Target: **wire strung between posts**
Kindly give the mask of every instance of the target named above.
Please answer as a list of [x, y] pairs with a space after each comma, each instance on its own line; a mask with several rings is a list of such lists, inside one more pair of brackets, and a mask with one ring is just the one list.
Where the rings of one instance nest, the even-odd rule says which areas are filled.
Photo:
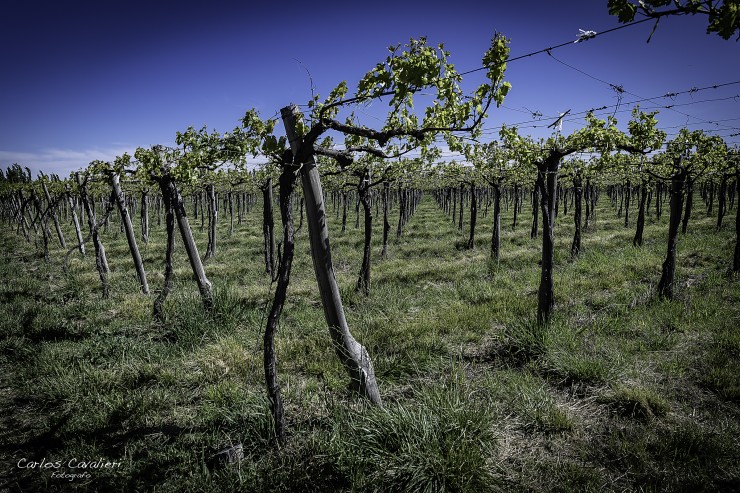
[[[632, 105], [643, 102], [648, 101], [654, 102], [654, 100], [666, 98], [672, 98], [684, 94], [691, 94], [711, 89], [717, 89], [723, 87], [740, 84], [740, 80], [731, 82], [701, 87], [693, 87], [687, 90], [676, 92], [670, 92], [663, 95], [645, 98], [624, 102], [623, 105]], [[538, 115], [531, 120], [519, 122], [511, 125], [516, 126], [524, 124], [539, 122], [544, 119], [546, 120], [557, 118], [557, 115], [543, 115], [539, 112], [533, 112], [529, 109], [521, 110], [501, 105], [505, 108], [514, 111], [535, 115]], [[585, 115], [590, 112], [600, 111], [615, 107], [617, 105], [606, 105], [599, 107], [593, 107], [589, 109], [571, 113], [571, 116]], [[714, 100], [705, 100], [703, 101], [696, 101], [689, 103], [683, 103], [672, 105], [661, 105], [656, 108], [665, 108], [672, 106], [694, 104], [702, 102], [716, 101]], [[727, 99], [734, 99], [738, 96], [734, 96], [727, 98], [716, 99], [718, 100]], [[570, 122], [577, 120], [570, 118], [563, 121]], [[718, 121], [730, 121], [735, 119], [726, 119]], [[601, 81], [603, 82], [611, 86], [609, 82]]]
[[[600, 32], [579, 30], [580, 32], [575, 42], [570, 40], [566, 42], [512, 58], [507, 59], [505, 63], [509, 63], [532, 56], [575, 44], [606, 34], [652, 20], [651, 18], [648, 18], [622, 25]], [[488, 69], [485, 67], [481, 67], [458, 73], [458, 75], [465, 75]], [[309, 107], [309, 104], [298, 104], [295, 106], [304, 107]]]
[[[547, 53], [553, 60], [592, 79], [607, 85], [617, 93], [618, 101], [616, 105], [615, 110], [612, 116], [615, 115], [622, 102], [622, 96], [626, 93], [638, 98], [642, 98], [641, 101], [645, 101], [656, 102], [653, 100], [667, 97], [674, 97], [680, 93], [668, 93], [664, 96], [652, 98], [645, 98], [632, 92], [628, 91], [621, 85], [617, 85], [594, 76], [580, 69], [561, 60], [556, 57], [548, 50]], [[676, 105], [661, 105], [660, 108], [668, 109], [687, 117], [692, 118], [703, 123], [718, 125], [716, 122], [702, 119], [672, 108]], [[697, 92], [701, 89], [695, 87], [683, 92], [692, 94]], [[716, 88], [720, 86], [712, 86], [712, 88]]]
[[[509, 63], [532, 56], [575, 44], [585, 40], [590, 39], [612, 32], [646, 22], [652, 20], [651, 18], [648, 18], [622, 25], [600, 32], [596, 33], [593, 31], [587, 31], [588, 36], [579, 35], [579, 37], [575, 42], [569, 41], [553, 46], [529, 53], [512, 58], [509, 58], [505, 63]], [[486, 67], [482, 67], [462, 72], [458, 75], [465, 75], [479, 71], [486, 70]]]
[[[726, 97], [709, 99], [684, 103], [680, 103], [671, 105], [661, 105], [643, 108], [645, 111], [664, 109], [671, 109], [675, 106], [685, 106], [704, 103], [731, 100], [736, 100], [740, 98], [740, 94], [735, 94], [737, 95]], [[708, 122], [718, 126], [722, 126], [717, 122], [724, 121], [733, 121], [740, 118], [732, 118]], [[597, 108], [592, 111], [599, 111], [614, 107], [618, 107], [619, 104], [606, 107]], [[629, 109], [625, 109], [617, 110], [616, 108], [612, 115], [613, 116], [617, 113], [632, 111]], [[578, 121], [580, 119], [574, 118], [569, 118], [562, 121], [569, 123]], [[725, 130], [729, 131], [737, 129], [737, 127], [726, 127], [719, 130]], [[678, 128], [686, 126], [684, 124], [679, 126], [669, 127], [661, 127], [664, 128]], [[707, 131], [720, 131], [716, 130], [708, 129]], [[600, 114], [593, 113], [596, 115], [594, 116], [599, 116]]]
[[614, 91], [617, 95], [618, 100], [613, 113], [612, 117], [617, 113], [621, 105], [623, 96], [626, 91], [622, 85], [618, 85], [610, 83], [609, 82], [594, 76], [567, 63], [559, 59], [552, 54], [550, 50], [548, 50], [547, 53], [551, 58], [557, 62], [582, 74], [592, 79], [607, 85]]
[[[647, 101], [655, 102], [655, 100], [666, 98], [673, 98], [679, 95], [696, 93], [708, 90], [740, 84], [740, 80], [735, 81], [702, 87], [693, 87], [687, 90], [675, 92], [670, 92], [660, 96], [642, 98], [622, 103], [625, 105], [632, 105]], [[533, 123], [540, 123], [542, 119], [546, 119], [558, 118], [555, 115], [551, 116], [542, 115], [535, 119], [509, 124], [507, 126], [516, 126], [522, 128], [538, 128], [545, 125], [529, 125], [525, 127], [521, 126]], [[586, 114], [590, 112], [605, 110], [616, 107], [618, 105], [603, 105], [605, 106], [591, 108], [589, 109], [570, 113], [573, 117]], [[727, 98], [720, 98], [713, 100], [696, 101], [689, 103], [680, 103], [680, 105], [686, 105], [719, 100], [735, 99], [738, 96], [732, 96]], [[488, 134], [497, 131], [502, 127], [484, 128], [481, 133]], [[660, 105], [660, 103], [656, 103], [659, 108], [668, 108], [668, 106], [677, 106], [675, 105]], [[701, 121], [701, 119], [695, 118], [704, 123], [710, 123], [717, 125], [717, 121]], [[570, 118], [563, 121], [568, 122], [578, 121], [574, 118]], [[724, 130], [735, 130], [739, 127], [729, 127]], [[727, 119], [719, 121], [731, 121], [736, 119]], [[604, 83], [611, 85], [607, 82]]]

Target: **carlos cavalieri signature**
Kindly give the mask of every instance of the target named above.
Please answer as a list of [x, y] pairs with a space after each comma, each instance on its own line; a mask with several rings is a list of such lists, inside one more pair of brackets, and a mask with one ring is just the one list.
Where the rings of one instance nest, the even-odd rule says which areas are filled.
[[97, 470], [109, 470], [121, 468], [123, 464], [122, 461], [112, 461], [107, 459], [101, 458], [94, 460], [86, 460], [74, 458], [65, 461], [61, 460], [48, 460], [44, 458], [39, 461], [33, 461], [26, 458], [20, 458], [16, 464], [19, 469], [52, 470], [51, 478], [65, 479], [71, 481], [78, 479], [87, 479], [91, 478], [90, 471]]

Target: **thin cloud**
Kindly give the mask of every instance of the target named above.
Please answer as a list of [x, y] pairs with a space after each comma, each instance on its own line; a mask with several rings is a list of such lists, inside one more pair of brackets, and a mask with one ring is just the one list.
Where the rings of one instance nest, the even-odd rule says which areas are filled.
[[5, 168], [17, 162], [21, 167], [28, 167], [36, 177], [41, 170], [46, 174], [56, 174], [63, 178], [69, 176], [70, 173], [83, 169], [93, 160], [113, 161], [118, 156], [128, 153], [132, 155], [135, 150], [134, 147], [122, 146], [105, 149], [99, 148], [79, 150], [51, 148], [42, 150], [38, 152], [23, 152], [0, 150], [0, 168]]
[[[6, 169], [15, 162], [22, 167], [28, 167], [35, 178], [40, 171], [48, 175], [56, 174], [65, 179], [72, 173], [86, 168], [91, 161], [100, 160], [111, 163], [116, 157], [127, 153], [133, 157], [136, 147], [120, 144], [120, 145], [105, 149], [97, 148], [80, 150], [52, 148], [42, 150], [38, 152], [24, 152], [0, 150], [0, 169]], [[247, 169], [252, 170], [260, 167], [268, 162], [267, 158], [261, 155], [254, 158], [248, 156], [246, 160]]]

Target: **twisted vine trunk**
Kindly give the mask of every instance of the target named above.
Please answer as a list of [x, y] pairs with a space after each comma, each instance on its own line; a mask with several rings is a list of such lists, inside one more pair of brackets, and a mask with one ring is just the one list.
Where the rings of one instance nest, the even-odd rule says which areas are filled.
[[49, 255], [48, 246], [49, 240], [48, 221], [47, 216], [44, 212], [39, 198], [35, 191], [32, 191], [31, 198], [36, 209], [37, 213], [33, 223], [38, 219], [41, 224], [44, 258], [47, 262]]
[[283, 227], [283, 251], [278, 268], [277, 283], [275, 294], [270, 312], [267, 319], [264, 337], [263, 362], [268, 398], [275, 428], [276, 437], [279, 444], [284, 444], [286, 440], [284, 410], [277, 373], [277, 360], [274, 343], [275, 336], [287, 294], [294, 254], [294, 232], [292, 214], [292, 206], [296, 176], [294, 166], [284, 166], [279, 181], [279, 200], [280, 210]]
[[681, 222], [681, 216], [683, 208], [684, 181], [686, 177], [685, 171], [680, 171], [672, 176], [670, 191], [670, 203], [669, 226], [667, 250], [666, 257], [662, 265], [662, 271], [660, 280], [658, 286], [658, 292], [659, 296], [673, 299], [673, 292], [676, 263], [676, 255], [678, 239], [678, 233]]
[[643, 178], [639, 189], [640, 199], [637, 222], [635, 235], [633, 239], [633, 246], [637, 247], [643, 245], [643, 236], [645, 220], [646, 202], [648, 193], [647, 190], [647, 183]]
[[723, 218], [726, 212], [726, 205], [727, 183], [729, 177], [726, 173], [721, 177], [718, 194], [718, 210], [716, 228], [718, 231], [722, 229], [722, 224]]
[[147, 191], [143, 191], [141, 197], [141, 213], [140, 217], [141, 221], [141, 226], [142, 240], [145, 245], [148, 244], [149, 238], [149, 195]]
[[17, 213], [18, 229], [21, 230], [27, 242], [30, 242], [30, 238], [29, 227], [25, 214], [25, 210], [26, 204], [21, 190], [18, 190], [17, 195], [18, 204], [17, 205]]
[[557, 154], [550, 154], [538, 168], [537, 184], [540, 192], [540, 204], [542, 212], [542, 223], [543, 227], [542, 242], [541, 277], [538, 292], [538, 309], [537, 318], [539, 323], [544, 323], [548, 321], [554, 305], [554, 283], [553, 278], [554, 256], [554, 211], [555, 195], [557, 188], [557, 174], [561, 157]]
[[229, 191], [227, 195], [228, 203], [228, 207], [230, 223], [229, 228], [229, 235], [233, 234], [234, 230], [234, 216], [233, 212], [234, 208], [234, 199], [232, 191]]
[[175, 221], [175, 216], [172, 198], [166, 186], [161, 186], [160, 182], [165, 209], [166, 245], [165, 266], [164, 281], [163, 286], [153, 305], [153, 317], [161, 321], [163, 317], [163, 305], [172, 288], [173, 284], [174, 225]]
[[451, 200], [452, 202], [452, 219], [453, 225], [456, 225], [456, 221], [457, 195], [457, 188], [452, 188], [451, 194], [452, 196]]
[[559, 185], [560, 191], [560, 195], [563, 205], [563, 215], [567, 215], [569, 196], [569, 190], [561, 188], [563, 187]]
[[[500, 238], [501, 194], [500, 183], [497, 181], [492, 183], [493, 195], [493, 223], [492, 232], [491, 251], [491, 255], [494, 260], [498, 261], [500, 256]], [[514, 209], [516, 212], [516, 203]]]
[[76, 177], [80, 190], [80, 197], [84, 206], [95, 252], [96, 264], [96, 268], [98, 272], [102, 287], [102, 297], [106, 300], [109, 296], [109, 284], [107, 276], [109, 271], [107, 259], [104, 247], [98, 235], [98, 227], [87, 188], [87, 184], [81, 180], [79, 174], [76, 173]]
[[626, 186], [624, 190], [624, 198], [625, 216], [624, 227], [629, 227], [629, 217], [631, 193], [631, 184], [630, 180], [627, 180]]
[[470, 187], [470, 227], [469, 238], [467, 244], [467, 249], [473, 249], [475, 245], [474, 243], [475, 237], [475, 231], [477, 219], [477, 208], [476, 187], [474, 182], [471, 182]]
[[[28, 230], [30, 230], [26, 216], [26, 210], [31, 199], [26, 200], [21, 190], [19, 190], [18, 193], [19, 200], [21, 204], [20, 209], [20, 214], [22, 218], [24, 227]], [[31, 223], [31, 227], [33, 227], [35, 234], [38, 235], [38, 225], [33, 220]], [[32, 213], [29, 211], [28, 213], [30, 218], [32, 219]], [[29, 242], [31, 237], [27, 236]]]
[[[54, 210], [53, 209], [50, 213], [52, 217], [55, 228], [60, 245], [64, 249], [66, 249], [66, 242], [58, 220], [58, 219]], [[52, 204], [52, 200], [46, 184], [42, 179], [41, 182], [42, 186], [49, 208]], [[41, 176], [43, 177], [43, 173]]]
[[464, 185], [460, 184], [460, 189], [459, 195], [460, 201], [459, 208], [458, 229], [463, 232], [464, 207]]
[[264, 251], [265, 269], [266, 273], [272, 276], [275, 270], [275, 265], [276, 261], [275, 254], [274, 217], [273, 208], [273, 201], [272, 178], [268, 178], [265, 183], [261, 188], [263, 197], [263, 235]]
[[355, 229], [359, 228], [359, 220], [360, 200], [358, 196], [356, 203], [355, 204], [355, 213], [356, 217], [355, 224]]
[[519, 207], [520, 209], [520, 192], [519, 185], [515, 183], [514, 187], [513, 210], [513, 217], [512, 230], [516, 229]]
[[[740, 202], [736, 206], [735, 230], [736, 228], [736, 243], [734, 251], [733, 262], [733, 272], [737, 273], [740, 272]], [[737, 171], [735, 176], [736, 178], [735, 184], [736, 190], [740, 187], [740, 170]]]
[[364, 213], [364, 236], [363, 259], [358, 279], [356, 285], [356, 290], [368, 296], [370, 289], [371, 252], [372, 230], [372, 222], [373, 218], [372, 211], [372, 199], [370, 196], [368, 187], [370, 180], [369, 174], [365, 174], [358, 189], [359, 200], [362, 205]]
[[[313, 153], [310, 149], [301, 160], [301, 182], [306, 205], [306, 217], [314, 269], [328, 327], [337, 355], [350, 377], [350, 388], [356, 391], [376, 405], [381, 405], [381, 399], [371, 359], [365, 347], [356, 341], [350, 332], [344, 311], [340, 291], [334, 274], [327, 223], [327, 217], [319, 173], [313, 157]], [[295, 133], [296, 121], [300, 113], [296, 106], [289, 106], [280, 111], [294, 156], [303, 156], [302, 141]]]
[[[686, 198], [685, 209], [682, 222], [681, 232], [686, 235], [688, 222], [692, 211], [693, 201], [693, 180], [690, 176], [686, 176], [686, 183], [685, 192]], [[673, 196], [671, 196], [672, 201]], [[673, 213], [671, 210], [671, 214]], [[683, 196], [683, 189], [682, 194]]]
[[538, 215], [539, 209], [540, 195], [539, 176], [536, 182], [532, 196], [532, 211], [533, 217], [530, 234], [530, 238], [537, 238], [538, 234]]
[[161, 226], [161, 198], [158, 194], [155, 197], [155, 209], [157, 220], [157, 226]]
[[581, 227], [582, 221], [582, 201], [583, 196], [582, 179], [580, 173], [576, 172], [573, 177], [574, 210], [574, 222], [575, 228], [573, 240], [571, 247], [571, 257], [575, 258], [581, 253], [581, 245], [582, 231]]
[[237, 221], [237, 225], [241, 225], [242, 223], [243, 204], [242, 203], [242, 193], [237, 191], [236, 196], [236, 201]]
[[388, 240], [389, 234], [391, 227], [389, 220], [388, 211], [388, 203], [389, 197], [390, 183], [386, 181], [383, 184], [382, 202], [383, 212], [383, 234], [381, 258], [383, 259], [387, 258], [388, 244]]
[[588, 231], [589, 230], [591, 210], [590, 212], [590, 182], [589, 177], [587, 177], [584, 191], [585, 193], [585, 214], [584, 229]]
[[209, 259], [216, 256], [216, 229], [218, 217], [218, 206], [215, 193], [215, 187], [213, 183], [209, 183], [207, 186], [208, 206], [208, 210], [209, 214], [208, 219], [208, 242], [205, 255], [205, 259]]
[[202, 192], [198, 194], [198, 198], [199, 212], [195, 217], [197, 218], [199, 214], [200, 220], [200, 231], [202, 232], [204, 228], [205, 215], [204, 208], [204, 204], [205, 200], [203, 196]]
[[595, 222], [596, 206], [598, 195], [598, 190], [592, 185], [590, 185], [590, 180], [587, 176], [586, 182], [587, 186], [587, 199], [590, 203], [590, 219]]
[[405, 221], [405, 216], [407, 198], [406, 194], [404, 190], [403, 191], [399, 183], [398, 193], [399, 197], [399, 216], [397, 228], [396, 233], [396, 238], [400, 238], [401, 236]]

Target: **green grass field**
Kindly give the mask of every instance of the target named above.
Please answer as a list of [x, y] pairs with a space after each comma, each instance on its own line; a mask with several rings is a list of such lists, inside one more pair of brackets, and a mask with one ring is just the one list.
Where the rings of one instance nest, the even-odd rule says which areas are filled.
[[[216, 258], [206, 262], [206, 272], [216, 288], [213, 313], [204, 312], [181, 244], [176, 244], [175, 287], [166, 304], [164, 323], [151, 322], [152, 297], [139, 293], [132, 262], [117, 222], [102, 236], [112, 269], [110, 299], [102, 301], [93, 255], [72, 255], [67, 274], [62, 269], [63, 251], [54, 242], [49, 261], [4, 223], [0, 229], [0, 410], [0, 491], [374, 491], [475, 492], [498, 491], [740, 491], [740, 283], [728, 274], [734, 242], [732, 220], [718, 233], [697, 197], [688, 233], [679, 239], [676, 300], [660, 300], [655, 295], [667, 234], [667, 217], [647, 219], [644, 247], [632, 248], [633, 224], [627, 229], [602, 195], [594, 226], [584, 235], [582, 256], [569, 259], [573, 214], [558, 216], [556, 231], [555, 313], [547, 327], [535, 324], [540, 242], [529, 238], [531, 215], [526, 207], [515, 230], [511, 228], [512, 210], [504, 211], [500, 262], [489, 261], [491, 217], [480, 212], [475, 250], [455, 248], [465, 238], [427, 195], [399, 241], [391, 240], [388, 260], [379, 260], [381, 225], [376, 218], [371, 294], [366, 299], [353, 291], [361, 260], [362, 228], [355, 229], [352, 214], [344, 236], [332, 210], [330, 217], [334, 263], [351, 330], [373, 358], [385, 407], [373, 408], [348, 392], [348, 380], [332, 349], [314, 279], [305, 226], [298, 234], [292, 281], [276, 342], [279, 375], [286, 407], [288, 442], [282, 450], [275, 447], [262, 370], [262, 334], [273, 286], [264, 271], [260, 210], [252, 210], [231, 236], [222, 211]], [[149, 246], [141, 246], [152, 290], [160, 289], [163, 280], [164, 234], [154, 218]], [[237, 464], [222, 465], [212, 457], [217, 451], [242, 443], [245, 459]], [[97, 469], [70, 468], [68, 463], [101, 459], [121, 464]], [[191, 217], [202, 254], [207, 235]], [[44, 460], [60, 468], [25, 467]]]

